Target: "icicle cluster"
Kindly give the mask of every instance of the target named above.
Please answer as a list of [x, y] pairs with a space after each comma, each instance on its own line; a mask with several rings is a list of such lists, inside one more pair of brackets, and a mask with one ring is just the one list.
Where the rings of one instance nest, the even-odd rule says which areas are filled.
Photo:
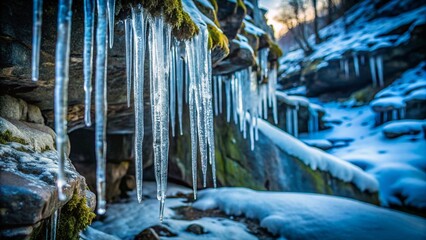
[[383, 87], [384, 85], [384, 81], [383, 64], [383, 60], [382, 56], [378, 55], [380, 56], [369, 56], [370, 70], [373, 83], [373, 87], [380, 86], [378, 87]]
[[[257, 118], [261, 117], [268, 119], [268, 107], [272, 107], [272, 112], [274, 123], [278, 123], [277, 105], [276, 94], [275, 96], [277, 81], [277, 68], [275, 64], [269, 69], [263, 69], [268, 67], [267, 62], [267, 55], [263, 53], [259, 53], [260, 58], [259, 62], [265, 61], [265, 63], [259, 65], [259, 72], [264, 73], [268, 73], [268, 80], [267, 84], [259, 84], [257, 72], [253, 71], [251, 67], [235, 72], [229, 76], [214, 76], [214, 93], [215, 111], [216, 115], [222, 112], [222, 101], [223, 91], [222, 93], [223, 82], [225, 85], [226, 107], [226, 116], [227, 122], [231, 122], [231, 116], [234, 123], [239, 125], [239, 129], [243, 133], [243, 137], [247, 138], [247, 131], [250, 131], [250, 138], [251, 148], [253, 151], [255, 142], [258, 138]], [[247, 120], [249, 125], [247, 127]]]
[[308, 129], [308, 133], [314, 133], [319, 131], [319, 123], [318, 112], [310, 107], [309, 108], [309, 112]]
[[380, 125], [387, 122], [397, 120], [405, 119], [405, 114], [406, 110], [405, 107], [400, 107], [402, 108], [393, 109], [388, 111], [384, 111], [376, 113], [376, 118], [375, 120], [377, 125]]
[[297, 138], [298, 136], [298, 105], [294, 106], [287, 106], [286, 111], [286, 126], [287, 132]]

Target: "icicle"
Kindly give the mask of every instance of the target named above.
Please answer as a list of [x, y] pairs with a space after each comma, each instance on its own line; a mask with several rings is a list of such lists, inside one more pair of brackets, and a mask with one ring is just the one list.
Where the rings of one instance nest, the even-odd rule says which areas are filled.
[[86, 126], [91, 126], [91, 103], [92, 83], [93, 51], [94, 15], [95, 6], [94, 0], [84, 0], [84, 13], [85, 17], [84, 22], [84, 54], [83, 59], [84, 67], [83, 65], [84, 79], [85, 103], [85, 113], [84, 117]]
[[225, 81], [225, 86], [226, 102], [227, 120], [228, 124], [230, 122], [231, 116], [231, 88], [231, 83], [232, 79], [229, 79]]
[[219, 76], [218, 79], [218, 85], [219, 101], [219, 112], [222, 113], [222, 96], [223, 98], [222, 86], [223, 82], [222, 81], [222, 76]]
[[170, 72], [169, 78], [170, 82], [169, 84], [170, 90], [169, 104], [170, 108], [170, 117], [172, 132], [172, 136], [175, 137], [175, 129], [176, 109], [176, 67], [178, 59], [177, 56], [177, 40], [175, 40], [172, 45], [171, 53]]
[[276, 93], [277, 75], [277, 67], [275, 63], [269, 74], [268, 85], [268, 92], [270, 105], [272, 108], [273, 119], [275, 124], [278, 124], [278, 120], [277, 103], [276, 96], [275, 91]]
[[63, 189], [66, 184], [65, 173], [64, 171], [67, 151], [67, 142], [68, 138], [67, 133], [68, 94], [69, 72], [70, 37], [72, 14], [72, 0], [60, 0], [59, 5], [58, 20], [58, 24], [55, 65], [55, 83], [54, 106], [56, 141], [56, 146], [58, 154], [58, 159], [59, 161], [57, 183], [59, 200], [63, 201], [67, 199]]
[[131, 95], [132, 80], [133, 64], [133, 28], [132, 19], [126, 19], [124, 20], [125, 30], [125, 34], [126, 54], [126, 61], [127, 91], [127, 107], [130, 107]]
[[349, 79], [349, 62], [350, 61], [346, 60], [345, 59], [344, 64], [345, 78], [348, 79]]
[[289, 107], [288, 105], [286, 108], [286, 128], [287, 134], [288, 132], [291, 136], [292, 134], [292, 115], [291, 117], [292, 112], [290, 108]]
[[48, 230], [48, 234], [45, 234], [50, 238], [46, 238], [52, 240], [56, 240], [57, 230], [59, 219], [59, 210], [61, 209], [57, 209], [50, 217], [49, 219], [50, 225]]
[[249, 70], [250, 76], [250, 127], [250, 136], [251, 150], [254, 150], [255, 138], [254, 133], [255, 135], [255, 130], [257, 122], [258, 114], [258, 109], [257, 105], [258, 99], [258, 90], [257, 73], [254, 71], [252, 71], [251, 66]]
[[369, 58], [370, 67], [370, 71], [373, 83], [373, 87], [376, 87], [377, 85], [376, 69], [375, 64], [375, 58], [371, 56]]
[[379, 80], [379, 87], [383, 87], [384, 86], [384, 82], [383, 65], [383, 60], [382, 56], [377, 56], [376, 59], [377, 72]]
[[34, 0], [33, 3], [33, 27], [32, 48], [32, 80], [36, 82], [39, 78], [39, 70], [40, 56], [41, 34], [42, 20], [43, 4], [43, 0]]
[[135, 142], [134, 140], [135, 148], [135, 161], [136, 183], [137, 198], [139, 203], [142, 201], [143, 177], [143, 156], [142, 149], [144, 133], [144, 100], [143, 96], [144, 90], [144, 71], [146, 31], [147, 25], [146, 17], [144, 12], [139, 5], [139, 9], [132, 8], [132, 26], [134, 49], [132, 57], [134, 61], [133, 75], [134, 79], [134, 100], [135, 122]]
[[267, 60], [269, 52], [269, 48], [261, 48], [263, 49], [258, 50], [258, 65], [260, 69], [260, 75], [262, 80], [268, 77], [268, 62]]
[[363, 54], [361, 57], [361, 64], [364, 65], [365, 63], [365, 57]]
[[339, 65], [340, 71], [342, 71], [343, 73], [344, 69], [344, 60], [342, 59], [339, 60]]
[[109, 34], [109, 38], [110, 48], [114, 47], [113, 46], [114, 40], [114, 36], [115, 18], [115, 1], [117, 0], [107, 0], [107, 10], [108, 18]]
[[238, 119], [237, 102], [237, 88], [236, 73], [234, 73], [233, 77], [232, 75], [231, 83], [232, 101], [232, 108], [234, 124], [237, 124]]
[[170, 67], [169, 63], [172, 62], [170, 53], [171, 45], [171, 25], [165, 24], [163, 16], [150, 18], [150, 55], [151, 57], [150, 66], [152, 73], [150, 77], [151, 81], [151, 95], [152, 121], [153, 137], [154, 159], [155, 174], [157, 183], [157, 198], [160, 202], [160, 221], [163, 220], [164, 205], [166, 196], [168, 163], [169, 137], [169, 85]]
[[214, 112], [216, 117], [219, 113], [218, 106], [218, 91], [217, 93], [218, 89], [217, 90], [218, 86], [218, 78], [219, 77], [215, 76], [213, 78], [213, 86], [214, 92], [213, 97], [214, 95]]
[[294, 137], [296, 137], [297, 139], [298, 135], [298, 107], [297, 105], [295, 109], [292, 109], [293, 113], [292, 115], [293, 117], [293, 127], [294, 129], [293, 128], [294, 133], [293, 131]]
[[355, 54], [353, 54], [354, 67], [356, 76], [358, 77], [360, 76], [359, 67], [359, 60], [357, 55]]
[[177, 82], [176, 80], [177, 88], [177, 92], [178, 112], [178, 119], [179, 123], [180, 135], [183, 135], [182, 119], [183, 107], [183, 90], [184, 80], [183, 71], [184, 63], [182, 58], [181, 57], [181, 51], [184, 51], [185, 49], [179, 45], [179, 51], [177, 57], [178, 58], [177, 63]]
[[98, 14], [96, 34], [96, 74], [95, 81], [96, 87], [95, 98], [96, 116], [95, 136], [96, 150], [97, 168], [96, 172], [97, 178], [97, 210], [98, 214], [104, 214], [106, 210], [105, 186], [106, 182], [105, 168], [106, 164], [106, 130], [107, 98], [106, 100], [107, 92], [106, 93], [107, 85], [106, 77], [107, 65], [107, 44], [108, 46], [107, 29], [106, 0], [97, 0], [97, 6]]

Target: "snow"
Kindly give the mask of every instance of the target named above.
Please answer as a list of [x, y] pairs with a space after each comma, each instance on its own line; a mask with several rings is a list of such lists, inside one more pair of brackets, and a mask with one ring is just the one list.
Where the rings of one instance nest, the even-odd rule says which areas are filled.
[[258, 220], [261, 226], [265, 228], [270, 232], [278, 235], [284, 239], [405, 239], [426, 239], [426, 221], [419, 217], [415, 217], [407, 214], [385, 209], [372, 205], [353, 200], [337, 197], [314, 194], [269, 192], [255, 191], [243, 188], [221, 188], [200, 191], [199, 199], [192, 206], [201, 210], [213, 209], [217, 208], [229, 215], [244, 216]]
[[[424, 24], [426, 20], [421, 16], [426, 16], [426, 6], [422, 5], [417, 8], [408, 8], [404, 6], [414, 5], [416, 0], [392, 0], [376, 9], [376, 1], [370, 1], [366, 0], [359, 3], [346, 13], [347, 30], [343, 29], [345, 25], [343, 17], [338, 19], [328, 26], [320, 30], [319, 34], [322, 38], [327, 40], [317, 45], [314, 44], [314, 35], [310, 36], [309, 40], [315, 47], [314, 52], [305, 59], [300, 49], [296, 51], [288, 53], [281, 59], [281, 63], [286, 64], [281, 69], [287, 69], [284, 74], [288, 75], [300, 69], [294, 67], [298, 65], [303, 61], [307, 61], [312, 62], [316, 60], [328, 61], [341, 59], [348, 52], [356, 53], [361, 52], [373, 53], [381, 49], [386, 48], [393, 47], [405, 44], [409, 41], [411, 33], [415, 27]], [[400, 35], [389, 33], [396, 29], [401, 28], [408, 24], [408, 30]], [[397, 11], [402, 13], [392, 15], [388, 13], [393, 11]], [[288, 65], [292, 66], [290, 70]]]
[[242, 22], [246, 25], [245, 26], [244, 30], [249, 33], [251, 34], [259, 37], [266, 34], [265, 31], [258, 27], [252, 23], [246, 20], [245, 20]]
[[[117, 238], [126, 240], [134, 239], [134, 237], [145, 229], [152, 226], [161, 224], [157, 217], [158, 201], [152, 197], [156, 195], [155, 183], [145, 182], [144, 193], [145, 199], [142, 205], [133, 200], [135, 192], [132, 193], [129, 201], [124, 201], [109, 205], [108, 211], [104, 220], [95, 222], [90, 226], [98, 232], [100, 231], [105, 233], [111, 235], [111, 239]], [[189, 206], [185, 199], [181, 198], [170, 198], [167, 202], [164, 211], [164, 220], [162, 224], [178, 236], [166, 238], [168, 239], [257, 239], [247, 231], [247, 227], [243, 224], [226, 218], [210, 217], [205, 217], [194, 220], [184, 220], [177, 216], [173, 208]], [[175, 196], [179, 193], [187, 194], [191, 194], [191, 189], [173, 184], [169, 184], [167, 196]], [[184, 230], [191, 224], [197, 224], [203, 226], [205, 234], [197, 235]]]
[[398, 96], [394, 96], [396, 97], [391, 97], [375, 99], [370, 103], [371, 107], [377, 111], [381, 111], [395, 109], [403, 108], [405, 107], [405, 103], [403, 98]]
[[398, 121], [394, 121], [387, 124], [383, 126], [383, 133], [388, 134], [396, 135], [398, 136], [402, 135], [406, 135], [414, 133], [418, 133], [422, 132], [424, 127], [426, 130], [426, 121], [424, 120], [400, 120]]
[[[402, 206], [409, 206], [423, 208], [426, 204], [426, 198], [423, 196], [426, 191], [425, 185], [426, 181], [425, 176], [426, 163], [425, 159], [426, 153], [426, 143], [422, 134], [401, 136], [397, 138], [388, 139], [383, 133], [385, 131], [391, 131], [400, 132], [407, 131], [412, 128], [418, 129], [420, 124], [424, 124], [424, 121], [410, 120], [396, 121], [377, 127], [375, 125], [375, 115], [369, 106], [354, 107], [350, 104], [338, 103], [333, 102], [331, 103], [322, 104], [327, 113], [326, 118], [332, 118], [339, 121], [330, 122], [333, 128], [308, 135], [301, 135], [302, 141], [311, 140], [321, 140], [325, 139], [333, 142], [333, 148], [328, 151], [331, 154], [342, 159], [350, 162], [360, 167], [367, 173], [372, 175], [379, 181], [380, 185], [379, 197], [382, 205], [385, 206], [395, 205]], [[335, 146], [339, 143], [345, 143], [340, 147]], [[417, 183], [414, 185], [409, 185], [409, 183]]]
[[362, 191], [367, 190], [371, 192], [374, 192], [378, 190], [378, 184], [376, 180], [361, 169], [353, 165], [334, 156], [324, 152], [318, 149], [309, 147], [302, 142], [288, 134], [282, 131], [263, 120], [259, 120], [259, 130], [275, 143], [277, 146], [290, 155], [295, 157], [314, 170], [318, 169], [329, 173], [333, 176], [346, 182], [352, 182]]

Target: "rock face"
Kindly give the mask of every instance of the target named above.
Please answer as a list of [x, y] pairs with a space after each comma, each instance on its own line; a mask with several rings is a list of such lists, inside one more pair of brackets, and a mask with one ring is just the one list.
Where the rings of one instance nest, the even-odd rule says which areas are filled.
[[[66, 201], [60, 202], [57, 194], [56, 180], [58, 164], [57, 153], [54, 148], [55, 133], [50, 128], [42, 124], [26, 122], [18, 120], [34, 120], [40, 123], [41, 116], [40, 111], [37, 107], [28, 105], [22, 100], [13, 98], [9, 96], [0, 97], [1, 104], [0, 131], [0, 193], [1, 197], [0, 202], [1, 207], [0, 218], [1, 226], [0, 235], [1, 239], [27, 239], [31, 237], [35, 239], [44, 236], [45, 232], [39, 230], [47, 227], [47, 221], [54, 212], [63, 209], [69, 209], [70, 203], [83, 209], [72, 217], [64, 213], [64, 218], [77, 219], [84, 225], [89, 223], [93, 217], [88, 206], [94, 209], [94, 195], [87, 188], [84, 177], [79, 174], [68, 158], [65, 167], [67, 185], [65, 192], [67, 197]], [[71, 228], [69, 233], [62, 236], [73, 236], [77, 234]], [[79, 218], [87, 218], [86, 223]], [[77, 205], [81, 200], [84, 206]], [[22, 106], [32, 106], [27, 109]], [[64, 233], [64, 228], [58, 228]]]

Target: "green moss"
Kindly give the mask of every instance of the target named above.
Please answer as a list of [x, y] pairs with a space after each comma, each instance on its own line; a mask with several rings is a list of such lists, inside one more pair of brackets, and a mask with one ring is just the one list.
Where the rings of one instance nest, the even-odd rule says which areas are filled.
[[194, 35], [198, 34], [199, 30], [197, 26], [192, 20], [188, 14], [184, 11], [181, 0], [122, 0], [122, 6], [128, 6], [131, 4], [140, 4], [152, 15], [157, 16], [164, 13], [165, 21], [170, 24], [173, 28], [173, 34], [180, 40], [184, 40], [192, 38]]
[[9, 142], [15, 142], [26, 145], [27, 144], [28, 144], [24, 139], [14, 136], [13, 135], [9, 130], [3, 131], [5, 132], [0, 133], [0, 144], [5, 144]]
[[270, 54], [272, 54], [275, 58], [276, 56], [276, 59], [280, 58], [283, 54], [282, 50], [281, 49], [276, 43], [271, 41], [270, 44]]
[[302, 71], [302, 75], [306, 75], [312, 72], [313, 72], [317, 71], [317, 67], [322, 61], [322, 59], [317, 59], [314, 61], [309, 63], [304, 67]]
[[86, 197], [80, 197], [78, 194], [74, 193], [71, 200], [61, 209], [59, 227], [57, 233], [57, 239], [71, 239], [75, 240], [79, 239], [79, 232], [87, 227], [92, 221], [96, 216], [89, 208], [86, 203]]
[[43, 152], [51, 150], [53, 150], [47, 145], [45, 146], [41, 149], [41, 152]]
[[209, 0], [209, 1], [212, 5], [213, 6], [216, 13], [218, 12], [218, 5], [216, 0]]
[[221, 49], [225, 52], [225, 56], [229, 54], [229, 50], [228, 43], [229, 45], [228, 39], [225, 34], [224, 34], [215, 26], [208, 24], [209, 37], [208, 42], [209, 49], [213, 49], [217, 47]]

